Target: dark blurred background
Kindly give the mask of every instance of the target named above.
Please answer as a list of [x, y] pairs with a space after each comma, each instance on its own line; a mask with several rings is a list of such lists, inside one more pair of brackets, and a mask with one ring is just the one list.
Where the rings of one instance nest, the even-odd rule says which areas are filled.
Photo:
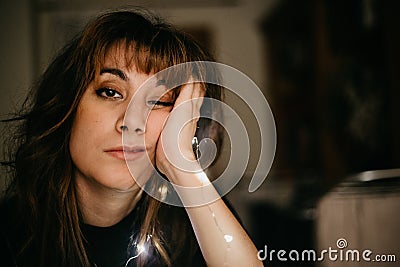
[[[216, 54], [218, 61], [237, 68], [255, 81], [267, 98], [275, 117], [278, 140], [275, 160], [267, 179], [259, 190], [251, 194], [247, 191], [249, 180], [257, 162], [260, 140], [257, 131], [251, 133], [251, 152], [249, 167], [239, 185], [227, 196], [260, 250], [266, 245], [272, 249], [317, 249], [325, 244], [321, 236], [326, 236], [326, 210], [343, 215], [341, 221], [331, 227], [340, 234], [361, 215], [364, 220], [366, 232], [374, 231], [365, 212], [358, 214], [359, 210], [383, 207], [394, 211], [381, 217], [378, 225], [380, 231], [387, 229], [386, 236], [399, 237], [399, 231], [387, 225], [400, 217], [391, 204], [398, 203], [398, 183], [379, 184], [379, 188], [390, 188], [377, 194], [374, 186], [366, 185], [358, 174], [368, 171], [400, 168], [400, 128], [399, 124], [400, 106], [400, 65], [399, 0], [316, 0], [300, 1], [278, 0], [173, 0], [127, 1], [85, 0], [18, 0], [0, 2], [1, 39], [0, 46], [0, 104], [1, 118], [5, 118], [23, 99], [30, 85], [44, 69], [58, 48], [84, 25], [88, 19], [106, 9], [132, 5], [142, 6], [153, 10], [191, 34]], [[356, 187], [369, 188], [361, 194], [366, 201], [356, 203], [354, 209], [346, 210], [360, 194], [358, 189], [347, 194], [345, 198], [331, 194], [341, 188], [355, 187], [343, 183], [356, 176]], [[328, 262], [284, 262], [268, 261], [268, 266], [330, 266]], [[399, 244], [382, 241], [376, 249], [387, 249], [386, 253], [397, 253], [400, 259]], [[345, 200], [343, 205], [335, 204], [321, 208], [321, 202], [328, 198]], [[237, 98], [227, 95], [227, 102], [239, 106]], [[246, 123], [249, 128], [257, 127], [257, 122], [250, 118]], [[378, 176], [397, 177], [396, 173], [379, 172]], [[374, 206], [373, 199], [386, 199], [381, 206]], [[328, 243], [335, 247], [337, 236], [331, 236]], [[361, 239], [362, 233], [357, 235], [350, 245]], [[221, 168], [217, 163], [215, 173], [219, 173]], [[247, 110], [240, 111], [246, 119]], [[344, 216], [348, 212], [355, 217]], [[358, 221], [356, 228], [361, 229]]]

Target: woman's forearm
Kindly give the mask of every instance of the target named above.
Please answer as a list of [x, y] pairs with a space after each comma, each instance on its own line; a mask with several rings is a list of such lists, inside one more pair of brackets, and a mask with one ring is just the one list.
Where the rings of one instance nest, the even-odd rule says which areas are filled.
[[[174, 183], [180, 186], [176, 189], [182, 201], [185, 206], [197, 239], [204, 257], [208, 266], [262, 266], [262, 262], [257, 257], [257, 250], [250, 238], [211, 184], [204, 172], [195, 173], [191, 173], [180, 171], [173, 171]], [[181, 189], [182, 187], [189, 187], [194, 190]], [[210, 203], [206, 203], [211, 199], [215, 200]], [[205, 202], [201, 203], [202, 198]]]

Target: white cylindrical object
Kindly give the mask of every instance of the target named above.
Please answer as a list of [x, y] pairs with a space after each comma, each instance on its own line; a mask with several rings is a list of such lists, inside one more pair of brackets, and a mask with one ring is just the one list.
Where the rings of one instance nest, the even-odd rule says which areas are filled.
[[[323, 261], [318, 261], [317, 266], [325, 267], [354, 266], [377, 266], [382, 267], [399, 266], [400, 258], [400, 169], [391, 170], [365, 172], [347, 179], [322, 198], [317, 207], [316, 228], [316, 243], [318, 252], [331, 249], [335, 251], [330, 258], [327, 251]], [[386, 261], [377, 262], [378, 258]], [[334, 254], [338, 256], [335, 260]], [[362, 257], [365, 252], [365, 259]]]

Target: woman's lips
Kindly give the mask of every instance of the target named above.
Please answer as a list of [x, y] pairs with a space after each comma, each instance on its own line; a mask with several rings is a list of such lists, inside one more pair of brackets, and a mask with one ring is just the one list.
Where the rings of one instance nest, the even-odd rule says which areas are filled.
[[136, 146], [134, 147], [121, 147], [113, 148], [105, 150], [106, 153], [111, 156], [120, 160], [132, 161], [144, 155], [146, 151], [145, 147]]

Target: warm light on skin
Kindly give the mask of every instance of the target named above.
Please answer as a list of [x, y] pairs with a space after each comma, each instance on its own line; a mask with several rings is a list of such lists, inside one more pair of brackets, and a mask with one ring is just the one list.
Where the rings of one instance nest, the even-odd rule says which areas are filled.
[[[140, 180], [145, 181], [153, 174], [153, 167], [157, 144], [165, 120], [172, 109], [172, 105], [152, 107], [151, 100], [157, 100], [161, 96], [151, 94], [143, 96], [142, 103], [138, 108], [146, 109], [150, 112], [148, 115], [141, 113], [130, 120], [126, 126], [130, 129], [134, 137], [128, 147], [131, 151], [126, 153], [122, 138], [125, 112], [130, 101], [136, 91], [151, 75], [138, 72], [134, 66], [126, 63], [127, 56], [125, 47], [113, 46], [106, 55], [104, 65], [100, 67], [100, 71], [89, 85], [80, 100], [72, 127], [69, 146], [72, 160], [75, 168], [74, 180], [77, 191], [77, 195], [84, 222], [96, 226], [104, 227], [114, 225], [131, 212], [141, 197], [142, 191], [131, 174], [125, 160], [128, 154], [130, 167], [134, 169]], [[165, 94], [163, 101], [170, 101], [171, 95]], [[131, 129], [142, 129], [137, 131]]]
[[[89, 85], [81, 99], [73, 125], [70, 142], [70, 150], [72, 159], [76, 168], [75, 179], [90, 179], [106, 188], [122, 191], [136, 189], [135, 183], [123, 159], [123, 152], [113, 151], [108, 151], [122, 146], [122, 132], [121, 128], [127, 107], [135, 92], [151, 75], [137, 72], [135, 66], [126, 65], [126, 52], [125, 48], [113, 47], [108, 53], [101, 71]], [[136, 117], [130, 121], [129, 129], [143, 129], [145, 132], [134, 135], [133, 145], [143, 147], [147, 150], [143, 153], [137, 153], [137, 159], [129, 163], [135, 167], [135, 173], [149, 177], [153, 169], [148, 164], [147, 157], [154, 159], [156, 146], [164, 122], [172, 108], [171, 106], [165, 106], [151, 111], [148, 118], [143, 113], [143, 117]], [[165, 102], [171, 99], [164, 99]]]
[[202, 186], [208, 185], [212, 183], [210, 181], [209, 179], [205, 173], [203, 172], [198, 172], [200, 173], [196, 173], [195, 175], [197, 178], [202, 184]]

